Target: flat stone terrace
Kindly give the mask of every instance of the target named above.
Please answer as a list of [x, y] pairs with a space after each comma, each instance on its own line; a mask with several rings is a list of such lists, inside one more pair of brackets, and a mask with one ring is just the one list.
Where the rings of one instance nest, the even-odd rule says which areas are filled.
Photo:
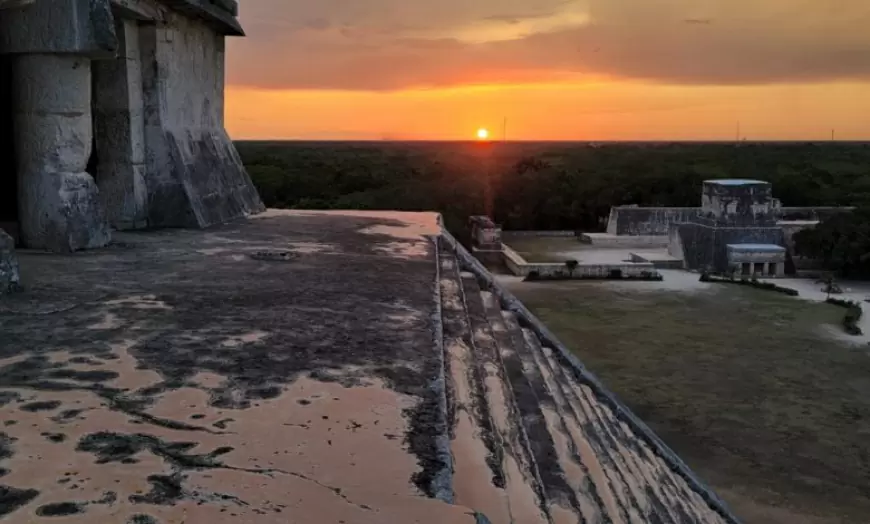
[[20, 523], [58, 522], [109, 523], [409, 523], [476, 522], [470, 510], [431, 498], [439, 469], [438, 390], [431, 385], [439, 373], [439, 355], [433, 340], [437, 257], [429, 237], [439, 233], [436, 214], [344, 214], [270, 211], [250, 220], [205, 231], [162, 231], [116, 235], [116, 245], [67, 257], [21, 251], [24, 293], [0, 298], [0, 521]]

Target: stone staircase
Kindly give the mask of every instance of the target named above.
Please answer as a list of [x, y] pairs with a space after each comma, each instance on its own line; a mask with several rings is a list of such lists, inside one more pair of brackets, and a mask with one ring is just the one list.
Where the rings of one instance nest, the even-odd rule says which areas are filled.
[[492, 524], [659, 523], [734, 523], [734, 519], [709, 492], [692, 479], [654, 442], [617, 413], [554, 348], [548, 347], [512, 312], [502, 309], [498, 296], [482, 288], [476, 275], [463, 270], [454, 252], [439, 253], [441, 306], [449, 431], [453, 461], [453, 501], [485, 515]]

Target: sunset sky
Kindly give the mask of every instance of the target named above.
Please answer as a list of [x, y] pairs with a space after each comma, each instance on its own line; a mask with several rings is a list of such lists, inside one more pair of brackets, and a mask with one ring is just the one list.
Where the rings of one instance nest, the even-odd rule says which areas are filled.
[[833, 128], [838, 139], [870, 139], [870, 2], [863, 0], [241, 0], [241, 20], [249, 36], [227, 42], [227, 127], [235, 139], [474, 139], [479, 127], [489, 128], [494, 138], [501, 138], [504, 117], [509, 140], [734, 140], [738, 124], [747, 139], [830, 139]]

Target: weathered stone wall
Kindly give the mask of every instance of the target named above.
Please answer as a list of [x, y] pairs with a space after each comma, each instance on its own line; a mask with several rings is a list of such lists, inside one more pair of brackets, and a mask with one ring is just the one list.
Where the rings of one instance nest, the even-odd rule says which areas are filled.
[[117, 49], [117, 43], [109, 0], [50, 0], [33, 2], [29, 5], [0, 10], [0, 54], [43, 53], [75, 53], [90, 57], [112, 57]]
[[641, 277], [656, 270], [653, 263], [635, 263], [629, 262], [606, 264], [579, 264], [570, 274], [564, 263], [528, 263], [520, 254], [504, 244], [502, 251], [505, 265], [514, 275], [526, 277], [533, 272], [544, 278], [556, 276], [567, 277], [576, 279], [593, 278], [606, 278], [614, 270], [619, 270], [623, 277]]
[[607, 233], [613, 235], [652, 236], [659, 235], [668, 235], [669, 224], [688, 221], [697, 215], [699, 208], [659, 207], [637, 207], [621, 206], [612, 208], [607, 228]]
[[678, 244], [672, 239], [673, 252], [676, 245], [681, 245], [684, 257], [685, 265], [688, 269], [702, 270], [710, 266], [714, 271], [723, 272], [728, 270], [727, 245], [744, 243], [761, 244], [771, 244], [785, 246], [785, 239], [782, 229], [778, 227], [764, 227], [750, 228], [746, 227], [718, 228], [696, 223], [675, 224], [680, 236]]
[[688, 269], [689, 265], [686, 259], [686, 254], [682, 242], [681, 229], [679, 224], [674, 223], [669, 227], [668, 242], [668, 254], [673, 257], [680, 259], [682, 262], [681, 268]]
[[144, 109], [142, 93], [142, 75], [139, 42], [140, 38], [138, 21], [119, 17], [115, 22], [119, 43], [119, 53], [115, 59], [93, 61], [92, 65], [93, 75], [93, 106], [94, 110], [96, 157], [95, 177], [103, 206], [112, 227], [119, 230], [143, 228], [147, 226], [147, 191], [146, 187]]
[[703, 186], [701, 217], [712, 223], [731, 226], [770, 225], [774, 220], [774, 204], [771, 187], [769, 183], [758, 181], [706, 181]]
[[141, 29], [146, 140], [148, 147], [146, 159], [149, 200], [148, 222], [156, 226], [183, 226], [204, 227], [238, 217], [262, 211], [264, 207], [224, 127], [223, 121], [224, 73], [224, 37], [204, 23], [179, 14], [169, 14], [166, 27], [145, 26]]
[[[695, 220], [702, 208], [670, 208], [636, 207], [619, 206], [611, 208], [607, 229], [607, 233], [611, 235], [631, 235], [635, 236], [654, 235], [667, 235], [670, 223], [679, 223]], [[845, 207], [785, 207], [777, 208], [771, 203], [772, 218], [784, 220], [821, 220], [838, 213], [847, 212], [855, 208]]]
[[799, 232], [805, 229], [810, 229], [815, 227], [819, 223], [815, 221], [788, 221], [784, 222], [778, 222], [777, 226], [781, 228], [784, 235], [785, 245], [792, 254], [795, 248], [794, 235]]
[[604, 233], [582, 233], [579, 240], [584, 243], [600, 247], [643, 248], [663, 247], [667, 245], [668, 237], [659, 235], [612, 235]]

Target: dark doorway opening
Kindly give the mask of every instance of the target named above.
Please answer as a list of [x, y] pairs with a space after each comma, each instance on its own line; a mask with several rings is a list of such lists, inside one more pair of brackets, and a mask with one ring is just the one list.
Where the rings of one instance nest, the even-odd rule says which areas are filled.
[[[87, 173], [91, 175], [99, 186], [98, 173], [99, 160], [98, 155], [97, 130], [97, 111], [92, 107], [91, 115], [92, 132], [91, 149], [89, 157], [85, 169]], [[97, 82], [97, 76], [95, 72], [96, 65], [92, 63], [91, 84], [92, 102], [92, 106], [95, 104], [95, 100], [94, 93], [98, 91]]]
[[17, 163], [15, 155], [15, 138], [13, 104], [14, 60], [12, 56], [6, 56], [0, 55], [0, 227], [16, 240], [16, 244], [20, 243], [18, 216], [18, 196]]

